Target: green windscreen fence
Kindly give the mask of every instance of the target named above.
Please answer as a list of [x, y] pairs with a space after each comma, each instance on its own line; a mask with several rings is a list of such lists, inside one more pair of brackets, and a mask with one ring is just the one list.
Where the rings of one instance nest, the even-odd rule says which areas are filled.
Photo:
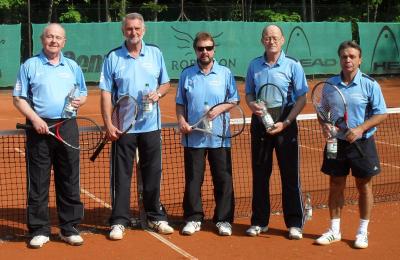
[[363, 50], [363, 58], [362, 69], [365, 73], [372, 74], [400, 74], [400, 23], [358, 23], [360, 40], [360, 44]]
[[[225, 65], [231, 69], [236, 76], [245, 77], [248, 63], [254, 58], [263, 54], [264, 49], [260, 41], [262, 29], [269, 24], [258, 22], [201, 21], [197, 22], [146, 22], [145, 42], [157, 45], [163, 52], [168, 72], [172, 79], [177, 79], [184, 68], [195, 62], [195, 56], [192, 46], [193, 39], [198, 31], [208, 31], [214, 36], [216, 43], [216, 58], [220, 64]], [[337, 49], [342, 40], [352, 40], [351, 23], [321, 22], [312, 23], [277, 23], [282, 28], [285, 38], [284, 51], [290, 56], [300, 61], [307, 75], [330, 74], [337, 74], [340, 70]], [[72, 58], [81, 66], [87, 81], [98, 82], [104, 57], [111, 50], [121, 45], [124, 39], [121, 30], [121, 22], [111, 23], [93, 23], [63, 24], [67, 33], [67, 42], [63, 51], [66, 56]], [[362, 71], [368, 74], [400, 74], [400, 23], [358, 23], [358, 29], [363, 55]], [[0, 25], [0, 87], [12, 86], [15, 82], [21, 57], [21, 25]], [[46, 24], [32, 24], [33, 54], [37, 54], [42, 48], [40, 38], [43, 29]]]
[[[224, 22], [220, 21], [204, 22], [146, 22], [145, 42], [157, 45], [163, 52], [168, 72], [171, 78], [177, 79], [184, 68], [195, 62], [195, 54], [192, 47], [193, 39], [198, 31], [208, 31], [214, 36], [216, 43], [216, 58], [221, 64], [229, 67], [236, 76], [245, 76], [248, 64], [254, 58], [263, 54], [264, 49], [260, 41], [262, 30], [268, 23]], [[322, 74], [337, 73], [339, 68], [336, 50], [339, 43], [344, 40], [351, 39], [351, 23], [277, 23], [283, 30], [285, 38], [284, 50], [288, 55], [300, 60], [304, 67], [306, 74]], [[68, 39], [64, 51], [65, 55], [76, 60], [83, 70], [87, 81], [98, 81], [102, 60], [109, 51], [121, 45], [124, 39], [121, 30], [121, 22], [109, 23], [69, 24], [64, 24]], [[40, 52], [41, 47], [39, 37], [45, 24], [33, 24], [33, 35], [34, 53]]]
[[0, 25], [0, 86], [11, 86], [15, 84], [16, 78], [16, 74], [18, 70], [20, 62], [21, 35], [21, 24], [15, 25]]

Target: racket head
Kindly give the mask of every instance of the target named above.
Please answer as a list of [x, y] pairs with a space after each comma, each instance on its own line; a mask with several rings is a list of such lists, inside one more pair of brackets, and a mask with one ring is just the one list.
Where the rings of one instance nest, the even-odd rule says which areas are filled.
[[268, 113], [271, 115], [275, 123], [278, 121], [283, 113], [284, 109], [285, 101], [285, 97], [281, 88], [278, 86], [272, 83], [269, 83], [262, 85], [259, 89], [256, 96], [256, 101], [264, 104], [266, 108]]
[[75, 118], [79, 133], [79, 146], [81, 151], [89, 151], [97, 148], [103, 138], [103, 132], [101, 127], [93, 120], [89, 118], [85, 117], [77, 117]]
[[[243, 111], [241, 107], [235, 102], [222, 102], [211, 107], [208, 113], [204, 115], [200, 121], [193, 125], [192, 128], [194, 130], [199, 131], [216, 136], [222, 138], [232, 138], [237, 136], [241, 134], [245, 127], [245, 116]], [[212, 115], [217, 114], [211, 121], [211, 129], [204, 125], [201, 120], [207, 119], [210, 116], [214, 116]]]
[[124, 134], [128, 132], [132, 128], [136, 122], [139, 108], [137, 100], [133, 97], [129, 95], [123, 95], [118, 99], [113, 108], [111, 118], [112, 124]]
[[341, 130], [345, 131], [348, 129], [347, 112], [347, 105], [344, 97], [342, 93], [339, 88], [335, 85], [329, 82], [324, 81], [322, 82], [318, 82], [314, 87], [311, 94], [312, 102], [313, 106], [321, 120], [325, 123], [329, 123], [337, 127]]

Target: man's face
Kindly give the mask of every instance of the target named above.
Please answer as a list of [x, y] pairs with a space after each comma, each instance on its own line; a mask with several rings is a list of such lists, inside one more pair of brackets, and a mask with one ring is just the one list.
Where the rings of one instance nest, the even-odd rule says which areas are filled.
[[340, 51], [340, 57], [339, 55], [341, 68], [344, 73], [351, 73], [357, 71], [361, 64], [362, 60], [359, 50], [350, 47]]
[[263, 35], [261, 39], [261, 42], [264, 46], [266, 52], [269, 53], [273, 54], [280, 53], [283, 45], [284, 43], [284, 38], [279, 28], [274, 26], [272, 26], [267, 28]]
[[64, 48], [66, 39], [65, 36], [65, 32], [63, 28], [57, 25], [50, 25], [44, 32], [41, 38], [42, 42], [43, 49], [45, 54], [50, 55], [52, 55], [57, 54], [61, 52], [62, 48]]
[[198, 60], [200, 64], [205, 65], [206, 65], [210, 64], [213, 60], [215, 52], [215, 47], [212, 41], [210, 40], [205, 40], [201, 41], [198, 41], [195, 49], [196, 55]]
[[127, 42], [133, 45], [139, 44], [143, 38], [145, 31], [144, 25], [142, 21], [138, 19], [127, 19], [122, 29], [123, 31], [124, 36]]

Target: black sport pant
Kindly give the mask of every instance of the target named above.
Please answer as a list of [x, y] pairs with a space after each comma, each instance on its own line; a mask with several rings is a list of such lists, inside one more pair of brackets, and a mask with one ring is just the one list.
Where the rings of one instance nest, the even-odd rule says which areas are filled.
[[214, 212], [213, 220], [215, 223], [220, 221], [233, 223], [234, 214], [234, 198], [231, 161], [231, 148], [189, 148], [185, 147], [184, 150], [185, 174], [185, 190], [183, 202], [184, 214], [185, 221], [203, 221], [204, 215], [201, 196], [201, 189], [204, 178], [206, 155], [209, 161], [214, 189], [214, 197], [216, 205]]
[[125, 226], [129, 225], [131, 216], [130, 211], [131, 184], [136, 148], [138, 148], [140, 161], [140, 170], [142, 175], [143, 185], [143, 203], [147, 216], [148, 220], [167, 220], [167, 217], [160, 202], [160, 186], [162, 169], [161, 164], [161, 130], [136, 134], [126, 134], [112, 144], [111, 173], [111, 189], [112, 213], [109, 221], [111, 225], [120, 224]]
[[273, 158], [273, 150], [275, 150], [276, 156], [280, 170], [281, 181], [282, 185], [282, 199], [284, 218], [285, 223], [288, 228], [293, 227], [303, 228], [303, 215], [299, 169], [299, 162], [298, 141], [297, 137], [298, 133], [297, 125], [296, 121], [292, 122], [289, 126], [280, 133], [274, 136], [268, 135], [259, 117], [253, 115], [251, 125], [252, 172], [253, 176], [253, 186], [252, 213], [251, 224], [259, 226], [268, 226], [270, 214], [270, 200], [269, 183], [272, 172]]
[[[67, 236], [79, 234], [75, 227], [80, 223], [83, 217], [83, 205], [80, 200], [80, 190], [79, 151], [66, 146], [51, 136], [39, 134], [34, 130], [27, 130], [26, 154], [27, 166], [27, 216], [28, 230], [32, 236], [41, 235], [50, 236], [50, 225], [48, 204], [49, 198], [49, 189], [52, 165], [53, 166], [57, 209], [59, 221], [59, 226], [63, 235]], [[78, 133], [75, 121], [69, 121], [64, 130], [68, 134], [65, 139], [69, 141], [78, 142]], [[50, 125], [60, 120], [45, 120]]]

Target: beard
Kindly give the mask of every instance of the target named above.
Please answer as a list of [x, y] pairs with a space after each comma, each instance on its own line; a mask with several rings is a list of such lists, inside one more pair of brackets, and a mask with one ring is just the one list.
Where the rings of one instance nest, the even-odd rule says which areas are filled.
[[203, 66], [206, 66], [210, 64], [213, 60], [213, 59], [207, 56], [203, 57], [202, 57], [198, 59], [198, 63]]

